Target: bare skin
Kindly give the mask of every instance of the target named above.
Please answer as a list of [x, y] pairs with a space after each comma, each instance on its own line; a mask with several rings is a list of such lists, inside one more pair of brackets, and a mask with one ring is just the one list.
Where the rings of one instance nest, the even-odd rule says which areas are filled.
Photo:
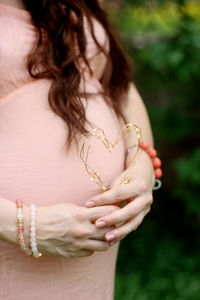
[[[112, 212], [118, 208], [115, 206], [111, 206], [97, 207], [91, 210], [87, 208], [77, 206], [71, 203], [58, 203], [60, 204], [44, 207], [37, 207], [37, 220], [36, 225], [38, 249], [47, 256], [70, 257], [79, 257], [90, 256], [96, 251], [106, 251], [109, 247], [109, 243], [105, 241], [105, 233], [114, 228], [97, 229], [93, 223], [96, 219]], [[1, 207], [0, 212], [0, 240], [4, 241], [19, 247], [17, 233], [16, 204], [13, 202], [2, 197], [0, 197], [0, 203]], [[24, 234], [25, 244], [30, 245], [30, 221], [29, 216], [30, 214], [29, 207], [25, 205], [23, 209], [24, 221]]]
[[[120, 185], [122, 174], [117, 178], [112, 183], [109, 191], [87, 200], [86, 207], [79, 207], [70, 203], [66, 204], [62, 203], [53, 206], [45, 207], [38, 207], [37, 218], [39, 226], [37, 230], [38, 249], [49, 256], [74, 257], [80, 257], [92, 255], [96, 251], [104, 251], [110, 246], [121, 240], [132, 231], [137, 229], [142, 222], [146, 214], [150, 211], [150, 207], [153, 202], [152, 191], [155, 179], [151, 161], [144, 152], [138, 160], [133, 173], [133, 177], [129, 184], [125, 186]], [[130, 83], [130, 87], [126, 96], [126, 100], [121, 108], [129, 122], [139, 125], [142, 130], [143, 140], [148, 142], [153, 147], [153, 138], [151, 128], [146, 109], [142, 100], [133, 83]], [[16, 208], [14, 203], [4, 198], [0, 197], [1, 208], [0, 213], [0, 239], [18, 246], [16, 230]], [[100, 57], [95, 56], [90, 62], [94, 71], [93, 76], [99, 79], [99, 69], [106, 57], [100, 53]], [[26, 205], [24, 208], [25, 232], [25, 241], [29, 245], [29, 209]], [[21, 0], [0, 0], [0, 3], [6, 4], [21, 9], [26, 9]], [[128, 204], [124, 208], [120, 209], [112, 204], [121, 200], [128, 200]], [[133, 158], [133, 152], [130, 152], [127, 157], [126, 164], [127, 169], [131, 168], [131, 162]], [[124, 142], [129, 146], [136, 143], [135, 136], [132, 136], [129, 140]], [[96, 227], [91, 221], [96, 218]], [[121, 226], [117, 227], [115, 226], [121, 222]], [[94, 205], [87, 204], [92, 201]], [[101, 225], [103, 220], [106, 225]]]
[[[135, 154], [132, 150], [128, 155], [126, 161], [126, 170], [115, 179], [112, 183], [109, 191], [91, 198], [86, 203], [86, 207], [94, 207], [96, 206], [112, 204], [118, 201], [128, 200], [128, 204], [121, 209], [97, 220], [96, 223], [97, 228], [104, 228], [121, 223], [121, 226], [114, 228], [113, 230], [106, 234], [106, 240], [109, 241], [111, 246], [121, 240], [132, 231], [137, 229], [142, 222], [144, 218], [150, 210], [153, 200], [152, 190], [155, 182], [155, 177], [151, 159], [148, 156], [144, 150], [140, 155], [135, 166], [130, 166]], [[136, 124], [141, 128], [144, 141], [148, 142], [151, 147], [153, 147], [153, 138], [150, 124], [146, 109], [142, 99], [133, 83], [131, 83], [126, 96], [126, 102], [121, 108], [127, 119], [131, 123]], [[133, 175], [129, 183], [122, 186], [121, 184], [124, 173], [131, 170]], [[134, 133], [129, 139], [125, 139], [125, 143], [128, 147], [137, 143], [137, 139]]]

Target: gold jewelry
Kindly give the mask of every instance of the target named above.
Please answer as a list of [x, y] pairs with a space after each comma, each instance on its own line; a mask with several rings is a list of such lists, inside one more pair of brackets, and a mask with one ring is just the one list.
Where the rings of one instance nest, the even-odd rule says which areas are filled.
[[[121, 127], [118, 133], [113, 142], [109, 141], [106, 136], [104, 130], [100, 128], [93, 128], [90, 132], [82, 134], [78, 140], [78, 144], [82, 138], [85, 138], [81, 147], [80, 152], [79, 154], [82, 161], [83, 162], [87, 172], [89, 174], [90, 178], [91, 181], [97, 183], [100, 188], [102, 192], [105, 192], [107, 189], [103, 183], [99, 173], [93, 170], [91, 166], [88, 163], [88, 161], [89, 151], [92, 145], [87, 146], [87, 142], [91, 141], [90, 137], [94, 137], [104, 144], [104, 145], [109, 152], [112, 152], [115, 147], [119, 142], [124, 135], [128, 133], [126, 131], [135, 129], [137, 137], [138, 144], [136, 145], [137, 147], [135, 156], [130, 166], [133, 167], [135, 164], [139, 154], [141, 150], [139, 146], [140, 142], [142, 142], [142, 139], [141, 130], [137, 125], [130, 123], [128, 123]], [[125, 175], [121, 184], [121, 185], [128, 184], [133, 173], [132, 168], [129, 168], [125, 174]]]
[[130, 183], [129, 182], [128, 178], [127, 180], [124, 181], [120, 184], [123, 185]]

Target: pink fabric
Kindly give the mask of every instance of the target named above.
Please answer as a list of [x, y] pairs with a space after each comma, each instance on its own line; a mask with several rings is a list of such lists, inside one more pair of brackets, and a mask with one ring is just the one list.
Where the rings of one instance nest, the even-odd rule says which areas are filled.
[[[86, 199], [101, 192], [97, 185], [91, 181], [80, 158], [77, 154], [74, 145], [69, 153], [65, 152], [64, 144], [66, 139], [67, 129], [63, 120], [53, 112], [48, 103], [48, 92], [52, 81], [45, 79], [33, 80], [26, 69], [25, 62], [26, 57], [36, 37], [36, 31], [32, 22], [29, 12], [6, 5], [0, 4], [0, 157], [0, 190], [1, 196], [12, 201], [19, 197], [27, 205], [34, 203], [38, 206], [45, 206], [63, 202], [72, 202], [80, 206], [84, 206]], [[75, 259], [44, 257], [40, 259], [26, 257], [20, 249], [0, 240], [0, 299], [9, 300], [35, 300], [38, 295], [40, 300], [88, 300], [92, 299], [99, 300], [109, 300], [113, 299], [114, 276], [118, 245], [111, 247], [108, 251], [96, 253], [90, 257]], [[119, 143], [111, 155], [100, 142], [94, 141], [89, 160], [94, 169], [100, 173], [104, 182], [108, 186], [124, 169], [125, 150], [123, 140]], [[102, 128], [109, 139], [114, 139], [119, 129], [119, 123], [115, 113], [105, 102], [101, 96], [93, 96], [88, 101], [86, 108], [87, 118], [97, 126]], [[88, 91], [96, 91], [102, 88], [98, 80], [87, 76], [86, 87]], [[100, 41], [108, 47], [102, 27], [95, 21], [95, 32]], [[88, 54], [90, 58], [96, 49], [86, 25], [88, 41]]]

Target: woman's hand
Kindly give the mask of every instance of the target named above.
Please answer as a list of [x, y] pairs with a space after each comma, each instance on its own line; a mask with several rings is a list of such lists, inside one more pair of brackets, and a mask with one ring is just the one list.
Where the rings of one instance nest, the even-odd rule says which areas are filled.
[[109, 247], [109, 243], [105, 239], [105, 233], [113, 229], [113, 227], [101, 229], [97, 228], [94, 224], [95, 220], [103, 216], [111, 213], [119, 209], [117, 206], [110, 206], [98, 207], [90, 209], [84, 207], [80, 207], [70, 203], [68, 204], [61, 203], [56, 205], [45, 207], [37, 207], [37, 242], [38, 250], [47, 256], [68, 257], [83, 257], [92, 255], [96, 251], [106, 251]]
[[[117, 202], [120, 204], [122, 200], [127, 200], [127, 204], [122, 208], [107, 215], [98, 219], [95, 224], [97, 228], [104, 228], [116, 225], [114, 226], [118, 227], [106, 233], [105, 237], [107, 241], [109, 241], [111, 245], [119, 241], [132, 231], [137, 229], [142, 222], [146, 214], [150, 211], [150, 207], [153, 202], [152, 191], [155, 178], [151, 161], [145, 154], [141, 154], [140, 160], [135, 167], [131, 166], [126, 169], [111, 185], [110, 190], [109, 190], [90, 199], [86, 203], [87, 207], [107, 205], [110, 204], [114, 204]], [[130, 173], [131, 172], [134, 174], [128, 184], [121, 185], [121, 184], [126, 173]]]

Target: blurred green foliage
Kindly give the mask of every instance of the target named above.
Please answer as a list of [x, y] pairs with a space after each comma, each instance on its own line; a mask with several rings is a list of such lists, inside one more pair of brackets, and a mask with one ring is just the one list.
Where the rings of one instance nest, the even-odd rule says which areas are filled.
[[133, 80], [143, 98], [149, 114], [152, 126], [156, 147], [163, 162], [163, 184], [162, 189], [154, 193], [154, 202], [150, 213], [138, 229], [121, 242], [118, 260], [115, 290], [115, 300], [196, 300], [200, 299], [200, 205], [200, 90], [200, 1], [158, 1], [152, 0], [120, 1], [111, 1], [112, 14], [110, 19], [121, 28], [123, 40], [127, 50], [133, 58], [135, 72]]

